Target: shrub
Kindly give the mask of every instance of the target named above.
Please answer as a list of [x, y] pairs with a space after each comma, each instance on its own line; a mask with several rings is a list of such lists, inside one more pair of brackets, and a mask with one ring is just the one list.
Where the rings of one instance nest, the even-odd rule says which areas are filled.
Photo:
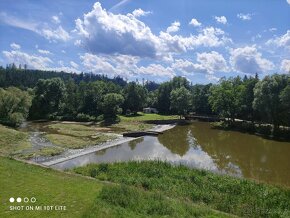
[[85, 122], [94, 121], [97, 119], [94, 117], [83, 113], [79, 113], [79, 115], [78, 113], [75, 120], [81, 122]]

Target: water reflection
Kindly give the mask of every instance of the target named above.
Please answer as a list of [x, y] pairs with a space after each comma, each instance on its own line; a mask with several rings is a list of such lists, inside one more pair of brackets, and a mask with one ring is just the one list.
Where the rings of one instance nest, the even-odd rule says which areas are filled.
[[132, 142], [124, 143], [118, 146], [114, 147], [98, 152], [87, 155], [82, 156], [53, 166], [53, 167], [63, 169], [86, 165], [86, 164], [94, 162], [95, 163], [114, 162], [134, 160], [162, 160], [170, 162], [174, 164], [184, 164], [193, 167], [201, 168], [210, 170], [217, 171], [218, 169], [213, 161], [210, 156], [199, 147], [189, 147], [186, 153], [182, 156], [173, 152], [165, 146], [162, 145], [156, 137], [144, 137], [142, 141], [138, 139]]
[[164, 134], [159, 135], [158, 137], [158, 141], [172, 152], [172, 153], [177, 154], [181, 156], [185, 155], [188, 151], [190, 146], [190, 143], [188, 143], [188, 130], [187, 130], [183, 128], [174, 128], [174, 132], [173, 129], [172, 129]]
[[69, 168], [84, 165], [92, 162], [96, 163], [135, 160], [148, 160], [157, 159], [171, 162], [177, 164], [184, 164], [191, 167], [195, 167], [255, 179], [268, 182], [278, 183], [290, 186], [290, 161], [289, 157], [290, 151], [290, 143], [273, 141], [256, 136], [237, 132], [212, 129], [209, 123], [196, 122], [191, 125], [185, 126], [179, 126], [166, 132], [158, 137], [145, 137], [98, 152], [83, 156], [55, 165], [54, 168]]
[[138, 144], [144, 141], [144, 138], [142, 137], [140, 138], [139, 138], [135, 140], [129, 142], [128, 144], [132, 151], [133, 150], [136, 148], [137, 144]]

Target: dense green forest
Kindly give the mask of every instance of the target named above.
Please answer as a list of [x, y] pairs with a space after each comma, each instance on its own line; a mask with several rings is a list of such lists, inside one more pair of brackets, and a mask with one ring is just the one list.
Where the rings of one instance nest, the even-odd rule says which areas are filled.
[[111, 79], [103, 75], [85, 74], [73, 74], [62, 72], [55, 72], [23, 69], [13, 66], [5, 68], [0, 68], [0, 101], [0, 119], [2, 123], [10, 125], [19, 125], [24, 119], [42, 119], [88, 121], [98, 121], [106, 119], [116, 119], [118, 114], [134, 115], [145, 107], [154, 107], [162, 114], [175, 114], [184, 115], [190, 113], [195, 113], [201, 115], [217, 115], [225, 120], [226, 125], [234, 125], [237, 119], [244, 120], [247, 129], [253, 128], [254, 123], [264, 123], [273, 125], [262, 127], [275, 134], [281, 126], [290, 126], [290, 75], [276, 74], [267, 76], [261, 80], [256, 76], [245, 77], [223, 78], [216, 84], [209, 84], [205, 85], [197, 84], [193, 85], [189, 83], [187, 79], [182, 77], [176, 77], [169, 81], [159, 84], [152, 82], [127, 82], [119, 77]]

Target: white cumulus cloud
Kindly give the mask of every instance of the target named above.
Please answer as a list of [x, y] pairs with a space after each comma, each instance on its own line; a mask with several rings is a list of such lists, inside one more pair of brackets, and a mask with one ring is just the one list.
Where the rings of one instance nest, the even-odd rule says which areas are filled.
[[164, 67], [163, 65], [159, 64], [150, 64], [150, 65], [143, 67], [145, 66], [140, 66], [142, 67], [138, 68], [137, 73], [140, 74], [150, 76], [158, 77], [162, 77], [163, 79], [167, 78], [171, 78], [176, 75], [175, 74], [173, 70], [169, 67]]
[[86, 54], [80, 56], [82, 63], [86, 70], [95, 73], [100, 74], [104, 74], [110, 76], [121, 76], [124, 78], [130, 78], [130, 79], [139, 77], [148, 76], [154, 76], [155, 79], [161, 79], [172, 78], [175, 74], [172, 68], [168, 67], [164, 67], [163, 65], [159, 64], [152, 63], [147, 66], [139, 66], [137, 65], [140, 59], [132, 56], [124, 55], [96, 55], [88, 53], [84, 53]]
[[268, 40], [266, 43], [268, 45], [275, 45], [279, 47], [284, 47], [288, 49], [290, 49], [290, 30], [286, 30], [288, 31], [283, 35], [279, 37], [277, 37], [273, 39]]
[[259, 52], [255, 46], [247, 46], [241, 48], [233, 49], [229, 52], [231, 53], [230, 62], [233, 68], [238, 71], [244, 73], [249, 74], [262, 73], [273, 69], [274, 65], [272, 62], [262, 57], [262, 54]]
[[47, 28], [43, 29], [41, 32], [42, 35], [49, 40], [53, 41], [57, 40], [66, 41], [70, 39], [70, 37], [67, 31], [66, 31], [61, 27], [63, 26], [59, 26], [57, 29]]
[[168, 33], [175, 32], [179, 31], [180, 26], [180, 22], [174, 21], [176, 22], [171, 23], [171, 25], [167, 28], [166, 32]]
[[185, 51], [193, 49], [198, 46], [214, 47], [223, 45], [230, 41], [225, 35], [224, 31], [218, 28], [208, 27], [201, 30], [198, 35], [183, 36], [175, 34], [170, 34], [179, 30], [180, 24], [179, 22], [174, 22], [166, 31], [162, 31], [156, 36], [147, 25], [132, 14], [122, 15], [124, 14], [114, 14], [103, 9], [100, 3], [96, 2], [92, 10], [83, 16], [83, 19], [76, 19], [76, 27], [74, 31], [79, 37], [75, 41], [76, 45], [84, 47], [89, 52], [93, 54], [129, 55], [139, 57], [159, 58], [170, 60], [173, 53], [185, 52]]
[[46, 54], [52, 54], [50, 51], [41, 49], [38, 49], [37, 51], [42, 54], [48, 55]]
[[193, 18], [192, 19], [189, 23], [189, 25], [191, 25], [197, 27], [202, 25], [197, 19]]
[[176, 70], [180, 71], [185, 74], [198, 73], [207, 73], [206, 69], [200, 64], [194, 63], [188, 60], [182, 59], [178, 59], [172, 64], [172, 68]]
[[242, 20], [247, 21], [252, 19], [252, 14], [247, 13], [249, 14], [238, 13], [240, 14], [237, 14], [237, 17]]
[[53, 23], [58, 24], [61, 22], [58, 16], [54, 15], [55, 16], [51, 16], [53, 17], [51, 18]]
[[221, 17], [216, 16], [214, 17], [217, 22], [222, 24], [226, 24], [227, 22], [227, 18], [224, 16], [219, 16]]
[[76, 32], [81, 36], [81, 40], [79, 44], [81, 44], [88, 48], [90, 52], [95, 53], [114, 54], [114, 53], [135, 55], [136, 56], [155, 57], [158, 42], [158, 38], [151, 31], [149, 27], [135, 17], [131, 15], [114, 14], [103, 9], [100, 3], [96, 2], [94, 5], [93, 10], [86, 14], [84, 14], [83, 20], [79, 19], [76, 20]]
[[212, 74], [216, 72], [224, 72], [228, 71], [228, 69], [226, 61], [223, 56], [219, 53], [215, 51], [211, 51], [213, 52], [206, 53], [206, 52], [197, 54], [197, 61], [206, 69], [208, 73]]
[[217, 72], [226, 72], [228, 71], [228, 67], [226, 61], [223, 56], [219, 53], [215, 51], [211, 51], [213, 52], [206, 53], [206, 52], [202, 53], [198, 53], [197, 56], [196, 63], [194, 63], [188, 60], [182, 59], [178, 59], [172, 64], [172, 68], [176, 70], [178, 70], [184, 73], [198, 73], [213, 74]]
[[11, 42], [10, 47], [15, 50], [18, 50], [22, 47], [20, 45], [15, 43], [12, 43]]
[[289, 59], [286, 59], [282, 60], [281, 64], [281, 68], [280, 68], [283, 74], [284, 73], [290, 73], [290, 60]]
[[70, 61], [70, 65], [74, 68], [78, 68], [80, 66], [78, 64], [73, 61]]
[[152, 13], [151, 11], [143, 11], [140, 7], [139, 9], [135, 9], [132, 13], [134, 17], [137, 17], [146, 16]]
[[26, 65], [30, 68], [37, 69], [46, 69], [49, 65], [50, 64], [54, 62], [50, 59], [51, 58], [46, 57], [28, 54], [17, 50], [18, 51], [12, 50], [14, 51], [4, 51], [2, 52], [4, 57], [6, 58], [8, 62], [17, 64], [23, 64], [21, 65], [28, 64]]

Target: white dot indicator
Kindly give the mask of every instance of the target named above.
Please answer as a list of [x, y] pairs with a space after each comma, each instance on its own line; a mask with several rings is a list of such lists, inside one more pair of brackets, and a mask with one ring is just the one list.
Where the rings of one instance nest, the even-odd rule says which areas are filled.
[[16, 200], [19, 204], [22, 200], [19, 196]]
[[12, 196], [9, 200], [12, 204], [15, 200]]

